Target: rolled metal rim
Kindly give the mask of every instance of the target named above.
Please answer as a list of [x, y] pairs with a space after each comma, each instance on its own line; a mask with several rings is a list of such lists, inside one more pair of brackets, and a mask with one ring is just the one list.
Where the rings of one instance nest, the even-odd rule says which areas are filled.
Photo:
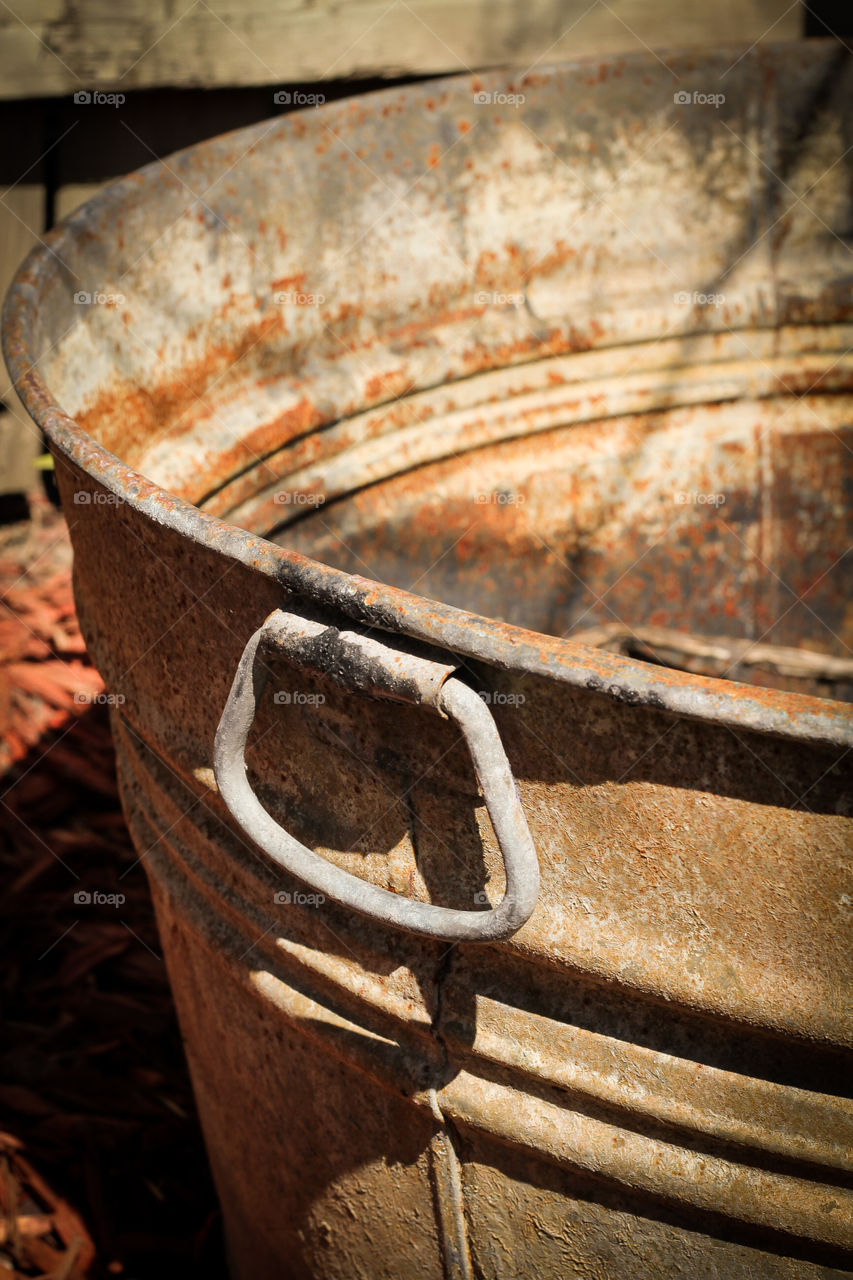
[[[649, 707], [683, 717], [834, 748], [853, 745], [853, 719], [847, 704], [653, 666], [638, 660], [502, 622], [337, 569], [277, 545], [206, 512], [158, 486], [103, 447], [63, 410], [35, 366], [41, 355], [38, 332], [39, 308], [44, 286], [57, 270], [55, 249], [67, 237], [86, 237], [107, 205], [113, 208], [125, 197], [140, 201], [142, 184], [156, 178], [162, 167], [159, 160], [113, 183], [51, 231], [25, 259], [6, 295], [2, 319], [3, 354], [26, 410], [45, 433], [55, 451], [110, 492], [150, 519], [278, 581], [283, 591], [309, 597], [363, 625], [404, 635], [504, 669], [545, 676], [626, 704]], [[435, 86], [471, 79], [452, 75], [405, 89], [412, 102], [435, 91]], [[383, 98], [391, 89], [358, 98], [362, 106]], [[240, 131], [245, 139], [270, 127], [264, 123]], [[311, 111], [331, 111], [342, 104], [331, 103]], [[175, 154], [202, 151], [208, 142]], [[560, 65], [542, 69], [545, 75], [560, 70]]]

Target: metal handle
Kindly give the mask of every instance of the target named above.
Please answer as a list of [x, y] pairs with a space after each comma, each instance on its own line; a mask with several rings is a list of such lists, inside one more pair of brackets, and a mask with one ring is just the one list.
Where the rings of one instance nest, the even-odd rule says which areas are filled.
[[[216, 732], [213, 770], [221, 796], [237, 824], [270, 858], [326, 897], [376, 920], [422, 935], [453, 941], [488, 941], [510, 937], [527, 921], [537, 903], [539, 883], [538, 862], [507, 758], [491, 714], [480, 696], [453, 675], [454, 667], [404, 653], [373, 638], [327, 627], [277, 609], [251, 638], [244, 650]], [[345, 688], [385, 698], [430, 706], [457, 723], [467, 743], [505, 865], [506, 893], [498, 907], [482, 912], [451, 909], [409, 899], [364, 881], [323, 858], [287, 833], [264, 809], [251, 788], [246, 775], [245, 745], [268, 674], [257, 657], [261, 646], [274, 648], [295, 664], [335, 681]]]

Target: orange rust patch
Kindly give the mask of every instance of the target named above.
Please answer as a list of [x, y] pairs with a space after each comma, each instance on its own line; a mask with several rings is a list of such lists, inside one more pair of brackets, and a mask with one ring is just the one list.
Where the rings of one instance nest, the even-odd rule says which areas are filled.
[[208, 455], [210, 462], [209, 474], [211, 478], [229, 478], [242, 466], [267, 456], [283, 445], [324, 424], [325, 418], [311, 402], [304, 398], [295, 405], [239, 440], [227, 451], [211, 451]]
[[402, 395], [411, 390], [414, 384], [404, 368], [400, 368], [381, 375], [377, 375], [369, 378], [365, 386], [365, 395], [368, 400], [380, 400], [389, 395], [396, 396]]
[[475, 280], [478, 284], [487, 283], [493, 283], [494, 273], [492, 269], [492, 265], [497, 262], [497, 253], [487, 250], [480, 253], [475, 266]]
[[186, 410], [200, 401], [209, 410], [203, 396], [209, 384], [227, 374], [255, 346], [276, 333], [285, 333], [285, 325], [280, 313], [272, 311], [247, 328], [237, 341], [213, 344], [204, 355], [156, 386], [144, 388], [135, 383], [124, 383], [104, 391], [90, 408], [78, 416], [79, 425], [108, 448], [116, 449], [120, 443], [122, 456], [131, 462], [135, 450], [149, 443], [166, 429], [172, 429]]
[[456, 309], [437, 316], [430, 316], [421, 321], [412, 322], [389, 330], [384, 336], [391, 341], [409, 341], [414, 344], [416, 336], [425, 332], [430, 333], [434, 327], [472, 319], [482, 314], [484, 308], [479, 306]]
[[300, 292], [304, 291], [306, 276], [306, 272], [301, 272], [293, 275], [281, 277], [271, 282], [271, 289], [274, 291], [291, 291]]

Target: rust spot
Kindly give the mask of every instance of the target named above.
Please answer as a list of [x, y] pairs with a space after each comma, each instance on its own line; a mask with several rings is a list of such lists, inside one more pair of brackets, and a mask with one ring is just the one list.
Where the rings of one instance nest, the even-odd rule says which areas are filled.
[[271, 290], [275, 292], [303, 292], [305, 288], [306, 276], [306, 272], [300, 272], [292, 275], [283, 276], [271, 282]]
[[411, 390], [413, 386], [411, 378], [404, 368], [381, 374], [368, 379], [365, 385], [365, 397], [367, 401], [379, 401], [388, 396], [400, 396]]
[[79, 425], [109, 448], [118, 448], [130, 455], [169, 428], [174, 428], [184, 412], [201, 401], [203, 409], [210, 409], [204, 402], [205, 389], [213, 382], [237, 367], [241, 359], [260, 342], [286, 330], [280, 312], [270, 311], [248, 328], [237, 341], [212, 345], [204, 355], [158, 385], [146, 388], [126, 383], [106, 389], [89, 408], [78, 415]]

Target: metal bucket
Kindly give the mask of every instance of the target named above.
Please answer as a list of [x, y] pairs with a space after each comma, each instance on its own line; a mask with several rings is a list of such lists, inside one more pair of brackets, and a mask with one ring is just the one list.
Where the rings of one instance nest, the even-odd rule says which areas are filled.
[[[150, 881], [237, 1277], [278, 1277], [811, 1277], [848, 1274], [851, 1260], [849, 991], [850, 711], [848, 528], [851, 398], [849, 65], [834, 45], [814, 45], [611, 59], [395, 89], [222, 136], [118, 182], [63, 224], [22, 268], [6, 304], [5, 345], [21, 396], [50, 439], [75, 551], [75, 587], [83, 630], [110, 690], [125, 811]], [[613, 639], [615, 627], [646, 660], [574, 640]]]

